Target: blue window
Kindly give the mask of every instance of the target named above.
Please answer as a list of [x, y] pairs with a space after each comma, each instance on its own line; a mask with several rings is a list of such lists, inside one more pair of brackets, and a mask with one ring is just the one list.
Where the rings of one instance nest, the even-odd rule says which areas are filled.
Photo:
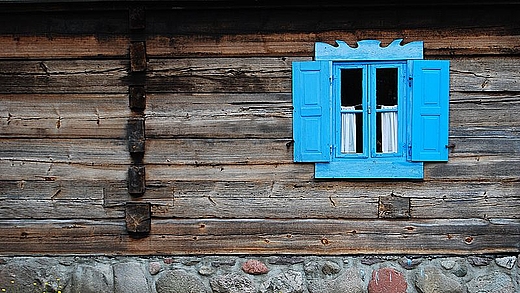
[[295, 162], [315, 162], [315, 178], [403, 178], [418, 179], [423, 178], [423, 161], [447, 161], [449, 82], [449, 61], [423, 60], [423, 42], [414, 42], [400, 46], [401, 40], [396, 40], [386, 47], [381, 47], [379, 41], [366, 40], [358, 42], [356, 49], [338, 40], [339, 47], [317, 42], [315, 48], [315, 61], [293, 62], [293, 129]]

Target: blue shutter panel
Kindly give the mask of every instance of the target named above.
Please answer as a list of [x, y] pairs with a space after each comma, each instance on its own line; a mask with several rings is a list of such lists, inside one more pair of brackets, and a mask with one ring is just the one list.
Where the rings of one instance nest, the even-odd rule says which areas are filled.
[[330, 113], [331, 109], [330, 84], [329, 80], [330, 72], [329, 61], [307, 61], [305, 62], [293, 62], [293, 76], [292, 80], [293, 106], [293, 127], [294, 149], [294, 162], [326, 162], [330, 161], [331, 155], [330, 149], [331, 129]]
[[412, 119], [411, 123], [412, 135], [412, 148], [411, 157], [412, 161], [448, 161], [448, 151], [449, 105], [449, 61], [433, 60], [410, 60], [412, 73]]

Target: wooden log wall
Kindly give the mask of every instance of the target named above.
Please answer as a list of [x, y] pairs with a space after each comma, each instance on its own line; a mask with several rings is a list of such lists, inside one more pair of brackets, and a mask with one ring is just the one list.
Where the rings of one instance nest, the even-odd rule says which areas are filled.
[[[173, 1], [143, 4], [144, 30], [131, 29], [131, 6], [122, 2], [87, 4], [0, 4], [0, 235], [0, 254], [216, 254], [239, 253], [268, 254], [435, 254], [516, 253], [520, 252], [520, 159], [520, 23], [516, 14], [519, 4], [424, 6], [395, 5], [298, 7], [267, 5], [234, 7], [223, 1], [193, 4]], [[386, 45], [398, 37], [408, 41], [424, 40], [426, 58], [451, 60], [450, 137], [451, 150], [448, 163], [426, 163], [424, 181], [382, 181], [314, 180], [312, 164], [293, 164], [291, 84], [291, 61], [312, 59], [314, 42], [343, 40], [352, 45], [360, 39], [379, 39]], [[145, 120], [146, 143], [142, 163], [146, 168], [146, 192], [140, 197], [132, 197], [128, 190], [128, 168], [136, 164], [128, 149], [128, 120], [137, 115]], [[151, 203], [151, 231], [143, 238], [132, 238], [125, 225], [125, 206], [130, 202]], [[138, 38], [146, 44], [146, 74], [136, 77], [131, 68], [130, 44]], [[146, 110], [137, 113], [129, 108], [129, 86], [145, 79]]]

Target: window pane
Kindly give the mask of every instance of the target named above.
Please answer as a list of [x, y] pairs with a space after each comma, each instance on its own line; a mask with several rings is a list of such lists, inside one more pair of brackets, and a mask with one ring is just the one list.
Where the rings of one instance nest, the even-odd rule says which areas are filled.
[[353, 69], [342, 69], [341, 72], [341, 134], [341, 153], [363, 153], [363, 113], [355, 111], [363, 109], [362, 101], [363, 99], [363, 68], [357, 68]]
[[[363, 115], [362, 113], [342, 112], [341, 117], [341, 153], [363, 153]], [[342, 109], [349, 109], [354, 107], [342, 107]]]
[[396, 153], [398, 144], [397, 139], [397, 101], [398, 83], [397, 78], [398, 68], [376, 68], [376, 106], [377, 110], [376, 123], [376, 152], [381, 153]]
[[353, 69], [341, 69], [341, 106], [347, 107], [350, 106], [354, 106], [356, 110], [362, 109], [363, 87], [363, 68], [357, 68]]
[[397, 78], [398, 68], [376, 68], [376, 102], [378, 110], [382, 106], [393, 106], [397, 105], [397, 97], [398, 87]]

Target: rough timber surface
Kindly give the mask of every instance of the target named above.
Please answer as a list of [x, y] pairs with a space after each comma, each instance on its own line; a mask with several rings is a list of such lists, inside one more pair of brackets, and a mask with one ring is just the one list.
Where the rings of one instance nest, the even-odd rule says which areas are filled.
[[[0, 255], [66, 254], [382, 254], [452, 254], [519, 253], [520, 233], [520, 127], [520, 33], [516, 5], [448, 5], [418, 4], [393, 7], [380, 3], [367, 9], [366, 3], [288, 7], [279, 4], [232, 7], [225, 1], [138, 2], [146, 9], [145, 29], [129, 29], [128, 3], [118, 1], [77, 4], [60, 3], [29, 5], [0, 3], [0, 65]], [[353, 46], [362, 39], [378, 39], [384, 46], [401, 37], [404, 43], [423, 40], [425, 58], [450, 60], [450, 107], [449, 162], [425, 164], [424, 181], [314, 180], [314, 164], [293, 164], [291, 62], [312, 59], [315, 42], [342, 40]], [[140, 199], [128, 195], [128, 169], [137, 160], [128, 153], [128, 120], [137, 117], [145, 118], [146, 143], [142, 162], [146, 168], [146, 192]], [[128, 201], [151, 203], [152, 225], [148, 238], [132, 239], [125, 228], [125, 206]], [[382, 219], [379, 212], [380, 198], [396, 197], [409, 203], [409, 218]], [[146, 42], [146, 73], [131, 73], [130, 41]], [[139, 113], [129, 109], [129, 86], [139, 84], [146, 92], [146, 109]]]
[[[117, 253], [123, 251], [127, 254], [152, 254], [156, 255], [179, 254], [256, 254], [260, 253], [275, 254], [285, 254], [297, 251], [301, 253], [336, 254], [358, 253], [367, 254], [422, 254], [426, 252], [434, 254], [445, 253], [453, 254], [511, 252], [518, 252], [519, 221], [495, 219], [489, 220], [476, 219], [454, 220], [409, 220], [405, 221], [365, 220], [301, 220], [293, 221], [269, 219], [241, 220], [221, 220], [215, 219], [205, 220], [176, 219], [172, 220], [153, 220], [151, 228], [154, 234], [142, 239], [132, 239], [125, 231], [124, 225], [121, 221], [99, 220], [2, 220], [0, 227], [3, 237], [2, 251], [20, 251], [24, 254], [42, 253], [51, 254]], [[496, 250], [496, 244], [508, 248]], [[33, 245], [34, 241], [39, 243], [38, 249]]]

